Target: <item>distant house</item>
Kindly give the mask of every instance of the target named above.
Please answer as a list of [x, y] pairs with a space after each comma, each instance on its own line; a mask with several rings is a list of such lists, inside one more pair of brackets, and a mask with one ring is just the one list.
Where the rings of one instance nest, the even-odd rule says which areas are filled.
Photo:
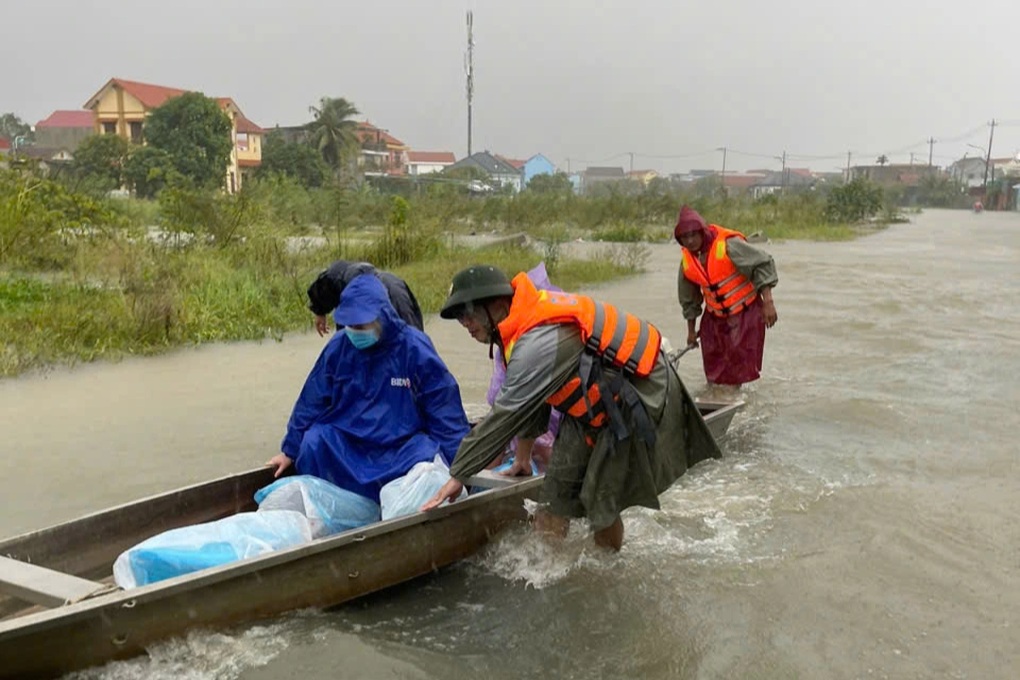
[[266, 129], [266, 134], [277, 136], [283, 141], [287, 143], [304, 143], [308, 141], [308, 131], [305, 125], [291, 126], [282, 126], [277, 124], [270, 128]]
[[501, 160], [510, 165], [519, 171], [523, 171], [523, 168], [526, 162], [525, 160], [519, 159], [510, 158], [499, 154], [492, 154], [497, 158]]
[[652, 180], [658, 177], [658, 173], [654, 170], [634, 170], [627, 173], [627, 178], [631, 180], [640, 182], [647, 187]]
[[440, 172], [447, 167], [453, 165], [456, 161], [454, 154], [450, 152], [420, 151], [407, 151], [406, 171], [409, 176], [418, 176]]
[[[145, 119], [151, 111], [173, 98], [188, 92], [182, 89], [112, 78], [85, 103], [84, 107], [94, 115], [94, 131], [101, 134], [116, 134], [135, 144], [144, 144], [143, 128]], [[225, 179], [227, 189], [232, 193], [240, 190], [244, 177], [254, 168], [261, 164], [262, 137], [265, 131], [245, 117], [234, 100], [227, 97], [214, 99], [231, 121], [231, 139], [233, 143]]]
[[533, 176], [541, 174], [554, 174], [556, 171], [556, 166], [547, 158], [541, 154], [536, 154], [525, 160], [510, 158], [497, 154], [496, 157], [517, 169], [521, 176], [521, 187], [525, 189]]
[[626, 180], [626, 175], [622, 167], [603, 167], [593, 166], [585, 169], [581, 175], [582, 192], [588, 192], [600, 184], [622, 181]]
[[515, 192], [521, 190], [522, 175], [519, 169], [488, 151], [475, 153], [454, 163], [447, 169], [452, 170], [463, 168], [476, 168], [482, 171], [489, 178], [491, 182], [500, 186], [511, 186]]
[[965, 156], [949, 165], [948, 172], [951, 177], [965, 186], [971, 188], [982, 186], [984, 181], [986, 166], [984, 158], [978, 157], [969, 157]]
[[231, 155], [230, 164], [232, 169], [236, 169], [236, 174], [232, 174], [228, 171], [228, 187], [231, 192], [239, 190], [241, 186], [241, 178], [246, 177], [261, 165], [262, 145], [265, 130], [245, 117], [235, 102], [230, 98], [216, 98], [217, 102], [231, 120], [234, 145]]
[[557, 172], [555, 164], [542, 154], [540, 153], [532, 156], [525, 161], [521, 169], [523, 186], [526, 187], [533, 177], [540, 175], [551, 175]]
[[410, 150], [409, 146], [402, 141], [393, 136], [386, 130], [380, 128], [367, 121], [358, 122], [355, 134], [361, 143], [362, 153], [360, 164], [365, 175], [405, 175], [405, 166], [408, 160], [407, 154]]
[[697, 180], [691, 172], [676, 172], [668, 174], [668, 180], [672, 182], [683, 184], [692, 183]]
[[990, 176], [990, 181], [993, 179], [991, 169], [994, 169], [994, 177], [1015, 177], [1020, 176], [1020, 157], [1009, 157], [1005, 158], [993, 158], [991, 162], [992, 164], [989, 174]]
[[722, 176], [722, 184], [727, 194], [752, 192], [754, 186], [765, 178], [766, 174], [752, 173], [727, 173]]
[[60, 110], [52, 112], [47, 118], [35, 123], [35, 143], [40, 146], [45, 147], [63, 148], [73, 152], [84, 139], [96, 133], [94, 112], [87, 110]]
[[67, 148], [47, 147], [36, 144], [18, 147], [18, 157], [31, 159], [38, 161], [39, 167], [46, 175], [54, 172], [63, 167], [68, 167], [73, 160], [73, 155]]
[[855, 166], [851, 168], [851, 180], [862, 178], [884, 187], [917, 187], [925, 176], [939, 174], [939, 168], [916, 164], [887, 164], [885, 165], [871, 165]]
[[809, 189], [816, 184], [816, 178], [807, 170], [788, 168], [784, 171], [765, 171], [760, 180], [751, 186], [752, 197], [757, 198], [785, 191], [793, 191]]

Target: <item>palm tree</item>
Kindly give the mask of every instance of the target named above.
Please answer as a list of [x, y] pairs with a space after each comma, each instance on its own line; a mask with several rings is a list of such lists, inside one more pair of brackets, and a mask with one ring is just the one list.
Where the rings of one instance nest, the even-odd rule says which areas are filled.
[[884, 154], [883, 154], [878, 157], [876, 161], [878, 165], [883, 166], [889, 162], [889, 161], [888, 157]]
[[349, 157], [355, 154], [360, 147], [359, 139], [356, 134], [357, 122], [352, 118], [360, 113], [353, 103], [342, 97], [337, 98], [323, 97], [318, 107], [312, 106], [308, 109], [314, 116], [314, 120], [304, 125], [309, 135], [309, 141], [320, 153], [325, 162], [338, 174]]

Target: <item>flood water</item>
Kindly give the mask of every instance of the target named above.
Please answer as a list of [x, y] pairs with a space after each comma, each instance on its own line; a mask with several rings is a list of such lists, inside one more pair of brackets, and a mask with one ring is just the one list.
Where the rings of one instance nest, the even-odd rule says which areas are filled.
[[[476, 559], [330, 612], [308, 611], [220, 633], [200, 633], [153, 648], [150, 658], [118, 663], [78, 676], [93, 678], [489, 678], [1013, 678], [1020, 667], [1020, 455], [1020, 214], [931, 211], [850, 243], [771, 243], [781, 278], [774, 295], [781, 320], [768, 334], [763, 378], [742, 390], [748, 403], [724, 442], [725, 458], [697, 466], [663, 496], [663, 511], [630, 510], [625, 514], [626, 544], [618, 556], [593, 550], [580, 527], [556, 550], [522, 530], [508, 532]], [[9, 536], [142, 496], [260, 464], [276, 452], [290, 408], [324, 340], [312, 333], [273, 341], [205, 347], [162, 357], [92, 365], [0, 382], [2, 536]], [[654, 245], [645, 275], [586, 291], [655, 322], [678, 345], [686, 335], [675, 299], [676, 246]], [[489, 372], [486, 352], [455, 323], [432, 318], [426, 328], [460, 382], [465, 401], [482, 402]], [[697, 352], [685, 355], [681, 375], [695, 394], [705, 389]]]

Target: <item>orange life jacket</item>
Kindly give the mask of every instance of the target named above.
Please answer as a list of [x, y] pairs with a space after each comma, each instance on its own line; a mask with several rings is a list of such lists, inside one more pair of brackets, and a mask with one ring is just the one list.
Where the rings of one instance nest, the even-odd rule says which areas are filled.
[[[609, 304], [598, 302], [585, 296], [537, 289], [525, 273], [520, 273], [510, 282], [515, 291], [508, 317], [498, 324], [504, 350], [504, 357], [508, 364], [516, 341], [528, 331], [538, 326], [550, 324], [572, 324], [578, 328], [587, 353], [621, 369], [624, 373], [645, 377], [651, 374], [660, 351], [661, 334], [654, 326]], [[551, 406], [594, 427], [600, 427], [606, 423], [614, 408], [611, 403], [619, 396], [615, 393], [603, 396], [608, 384], [598, 379], [598, 371], [588, 375], [584, 367], [586, 362], [583, 356], [579, 372], [546, 400]]]
[[739, 313], [752, 304], [757, 297], [757, 293], [752, 282], [737, 270], [727, 253], [727, 242], [731, 237], [746, 240], [742, 233], [715, 225], [709, 225], [718, 232], [708, 252], [705, 265], [686, 248], [682, 248], [682, 271], [686, 279], [700, 286], [707, 310], [717, 316], [723, 317], [732, 316]]

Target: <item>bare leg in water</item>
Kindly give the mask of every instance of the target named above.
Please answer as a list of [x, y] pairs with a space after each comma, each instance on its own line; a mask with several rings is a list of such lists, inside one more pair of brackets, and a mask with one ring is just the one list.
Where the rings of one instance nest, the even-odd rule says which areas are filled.
[[561, 539], [566, 537], [569, 527], [569, 518], [559, 516], [540, 509], [535, 516], [535, 529], [547, 539]]
[[[567, 534], [569, 527], [569, 519], [540, 510], [535, 516], [535, 529], [549, 539], [563, 539]], [[622, 519], [618, 516], [612, 525], [594, 533], [594, 542], [598, 546], [619, 552], [623, 544], [624, 531]]]
[[612, 525], [603, 529], [596, 531], [594, 535], [595, 545], [618, 552], [621, 550], [624, 536], [624, 529], [622, 519], [618, 516]]

